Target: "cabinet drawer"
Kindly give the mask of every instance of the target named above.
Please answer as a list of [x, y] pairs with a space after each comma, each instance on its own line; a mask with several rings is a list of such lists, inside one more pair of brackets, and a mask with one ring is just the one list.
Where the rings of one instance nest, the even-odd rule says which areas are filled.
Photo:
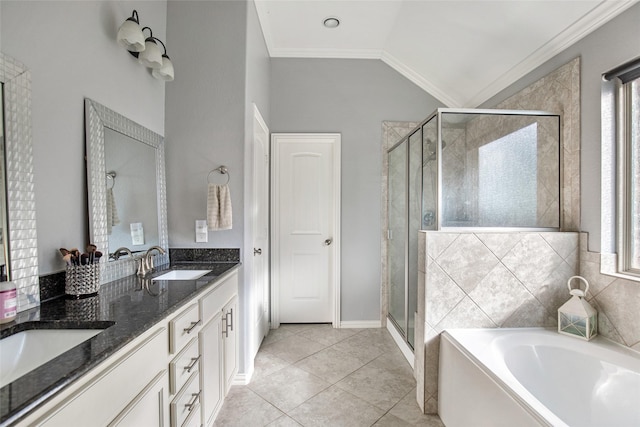
[[173, 354], [181, 350], [191, 338], [197, 336], [201, 324], [198, 306], [197, 304], [193, 304], [186, 309], [169, 322], [170, 330], [170, 352]]
[[172, 395], [179, 391], [189, 378], [193, 372], [198, 371], [200, 355], [199, 357], [198, 337], [192, 339], [186, 347], [171, 361], [169, 366], [170, 388], [170, 394]]
[[178, 394], [171, 403], [170, 407], [171, 419], [171, 427], [180, 427], [193, 411], [194, 412], [200, 413], [200, 391], [199, 376], [198, 372], [194, 372], [189, 379], [185, 386]]
[[184, 422], [182, 426], [183, 427], [199, 427], [203, 424], [201, 422], [200, 405], [196, 405], [193, 409]]
[[238, 278], [237, 274], [234, 274], [228, 278], [221, 284], [200, 299], [201, 320], [206, 323], [214, 316], [221, 311], [225, 304], [237, 293], [238, 283]]

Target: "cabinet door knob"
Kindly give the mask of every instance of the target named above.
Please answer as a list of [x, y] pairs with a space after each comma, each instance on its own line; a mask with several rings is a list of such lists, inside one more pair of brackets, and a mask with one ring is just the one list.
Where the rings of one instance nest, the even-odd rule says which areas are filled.
[[260, 248], [256, 249], [255, 247], [253, 250], [254, 256], [257, 255], [261, 255], [262, 253], [262, 249]]
[[333, 240], [330, 238], [329, 238], [324, 241], [324, 245], [329, 246], [332, 244]]

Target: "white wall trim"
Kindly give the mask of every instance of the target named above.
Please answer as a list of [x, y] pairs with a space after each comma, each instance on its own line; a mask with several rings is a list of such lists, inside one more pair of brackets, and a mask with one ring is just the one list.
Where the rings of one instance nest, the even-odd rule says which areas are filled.
[[521, 61], [501, 76], [476, 93], [465, 99], [451, 96], [452, 88], [441, 85], [435, 85], [422, 75], [384, 49], [351, 49], [283, 48], [275, 46], [271, 34], [268, 14], [263, 1], [255, 1], [257, 11], [270, 57], [310, 58], [380, 59], [410, 81], [449, 107], [476, 107], [501, 91], [567, 48], [572, 45], [627, 9], [637, 3], [637, 0], [621, 0], [619, 1], [603, 1], [569, 27]]
[[426, 92], [445, 104], [448, 107], [457, 107], [461, 105], [460, 100], [453, 98], [448, 90], [439, 87], [428, 80], [396, 57], [385, 51], [381, 55], [380, 59], [392, 68], [410, 81], [415, 84]]
[[414, 368], [414, 354], [413, 352], [403, 338], [398, 332], [391, 322], [387, 322], [387, 329], [398, 346], [404, 356], [410, 365], [413, 370]]
[[251, 366], [250, 372], [246, 373], [237, 373], [232, 382], [232, 385], [247, 385], [250, 383], [252, 376], [254, 372], [253, 366]]
[[460, 106], [472, 108], [476, 107], [527, 74], [580, 40], [636, 3], [636, 0], [628, 1], [603, 1], [580, 19], [534, 52], [486, 87], [464, 102]]
[[344, 329], [353, 328], [359, 328], [363, 329], [370, 328], [380, 328], [382, 323], [378, 320], [364, 320], [362, 321], [342, 321], [340, 324], [340, 328], [346, 328]]

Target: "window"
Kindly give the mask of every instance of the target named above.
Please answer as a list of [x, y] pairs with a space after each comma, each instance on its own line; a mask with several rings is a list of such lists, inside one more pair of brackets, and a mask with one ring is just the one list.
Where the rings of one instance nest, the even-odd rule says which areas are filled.
[[640, 58], [630, 62], [605, 75], [605, 79], [616, 83], [616, 101], [615, 106], [617, 150], [616, 162], [617, 166], [617, 187], [616, 191], [617, 199], [617, 234], [618, 272], [640, 277]]

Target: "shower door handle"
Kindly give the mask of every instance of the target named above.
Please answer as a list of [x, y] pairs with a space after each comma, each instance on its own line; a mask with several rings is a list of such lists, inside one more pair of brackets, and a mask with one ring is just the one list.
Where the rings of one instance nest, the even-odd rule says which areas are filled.
[[324, 243], [325, 246], [330, 246], [332, 244], [333, 240], [330, 238], [329, 238], [325, 240]]

